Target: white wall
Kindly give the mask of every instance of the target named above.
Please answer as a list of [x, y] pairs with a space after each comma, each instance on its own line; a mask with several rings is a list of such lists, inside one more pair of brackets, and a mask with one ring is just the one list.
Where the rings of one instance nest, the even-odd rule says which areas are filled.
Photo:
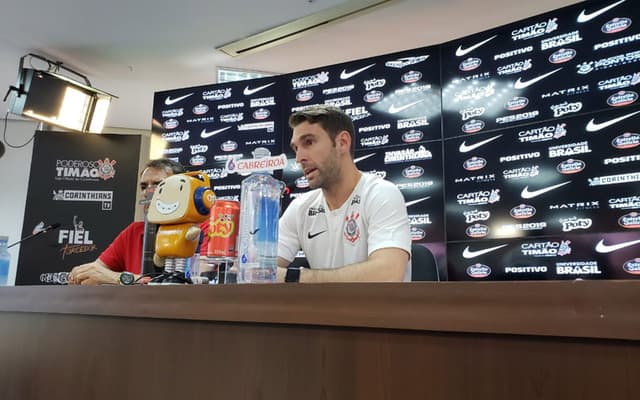
[[[23, 220], [32, 155], [33, 141], [24, 147], [17, 149], [10, 148], [5, 144], [5, 153], [0, 159], [0, 235], [9, 236], [9, 244], [19, 240], [22, 230]], [[28, 141], [34, 134], [38, 124], [32, 121], [9, 120], [6, 126], [6, 141], [13, 145], [21, 145]], [[13, 284], [15, 280], [16, 265], [20, 246], [18, 245], [9, 249], [11, 256], [11, 261], [9, 273], [9, 284]], [[0, 122], [0, 134], [5, 128], [4, 117]]]
[[[22, 230], [25, 207], [33, 148], [33, 141], [24, 147], [17, 149], [10, 148], [5, 144], [5, 153], [0, 159], [0, 235], [9, 236], [9, 244], [19, 240]], [[20, 145], [26, 143], [34, 134], [39, 124], [33, 121], [9, 119], [7, 122], [6, 141], [13, 145]], [[149, 160], [149, 131], [112, 128], [105, 128], [104, 133], [131, 134], [142, 134], [140, 165], [144, 165]], [[11, 260], [8, 283], [14, 284], [20, 244], [9, 249]], [[0, 140], [4, 141], [1, 135], [5, 128], [4, 117], [0, 122]], [[141, 219], [141, 215], [136, 215], [137, 219]]]

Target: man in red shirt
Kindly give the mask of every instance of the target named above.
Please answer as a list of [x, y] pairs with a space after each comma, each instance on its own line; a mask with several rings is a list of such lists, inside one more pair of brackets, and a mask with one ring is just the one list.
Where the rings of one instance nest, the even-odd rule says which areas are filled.
[[[101, 284], [117, 284], [121, 282], [120, 278], [123, 272], [134, 274], [134, 278], [138, 278], [141, 271], [141, 265], [144, 228], [144, 222], [133, 222], [120, 233], [109, 246], [95, 261], [74, 267], [69, 274], [68, 284], [96, 285]], [[159, 159], [148, 162], [140, 177], [140, 188], [144, 199], [150, 200], [157, 185], [165, 178], [171, 175], [185, 172], [184, 168], [178, 163], [168, 159]], [[144, 204], [144, 211], [146, 215], [148, 204]]]

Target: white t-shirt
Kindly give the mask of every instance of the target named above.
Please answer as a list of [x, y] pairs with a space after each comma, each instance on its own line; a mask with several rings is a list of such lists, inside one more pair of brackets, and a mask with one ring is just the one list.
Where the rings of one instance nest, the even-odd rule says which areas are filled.
[[[294, 259], [299, 249], [303, 250], [311, 269], [332, 269], [359, 262], [365, 261], [373, 251], [383, 248], [401, 248], [411, 255], [411, 244], [410, 227], [403, 195], [393, 183], [371, 174], [363, 174], [353, 192], [340, 208], [330, 212], [321, 189], [316, 189], [302, 195], [291, 202], [279, 221], [279, 237], [278, 256], [290, 261]], [[404, 281], [410, 280], [410, 263], [408, 262]]]

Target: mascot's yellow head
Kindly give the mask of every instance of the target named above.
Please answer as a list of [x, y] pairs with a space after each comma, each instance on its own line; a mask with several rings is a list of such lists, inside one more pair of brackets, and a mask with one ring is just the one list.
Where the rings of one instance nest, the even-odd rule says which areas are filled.
[[149, 222], [160, 225], [186, 223], [199, 223], [205, 221], [209, 215], [209, 211], [215, 200], [215, 196], [210, 187], [210, 180], [207, 174], [198, 171], [173, 175], [166, 178], [159, 184], [153, 195], [147, 216]]

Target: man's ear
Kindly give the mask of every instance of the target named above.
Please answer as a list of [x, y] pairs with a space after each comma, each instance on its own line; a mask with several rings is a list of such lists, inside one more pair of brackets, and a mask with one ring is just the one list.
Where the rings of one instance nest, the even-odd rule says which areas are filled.
[[336, 144], [342, 152], [349, 153], [350, 155], [351, 144], [352, 138], [348, 131], [344, 130], [340, 132], [339, 132], [337, 136], [336, 137]]

